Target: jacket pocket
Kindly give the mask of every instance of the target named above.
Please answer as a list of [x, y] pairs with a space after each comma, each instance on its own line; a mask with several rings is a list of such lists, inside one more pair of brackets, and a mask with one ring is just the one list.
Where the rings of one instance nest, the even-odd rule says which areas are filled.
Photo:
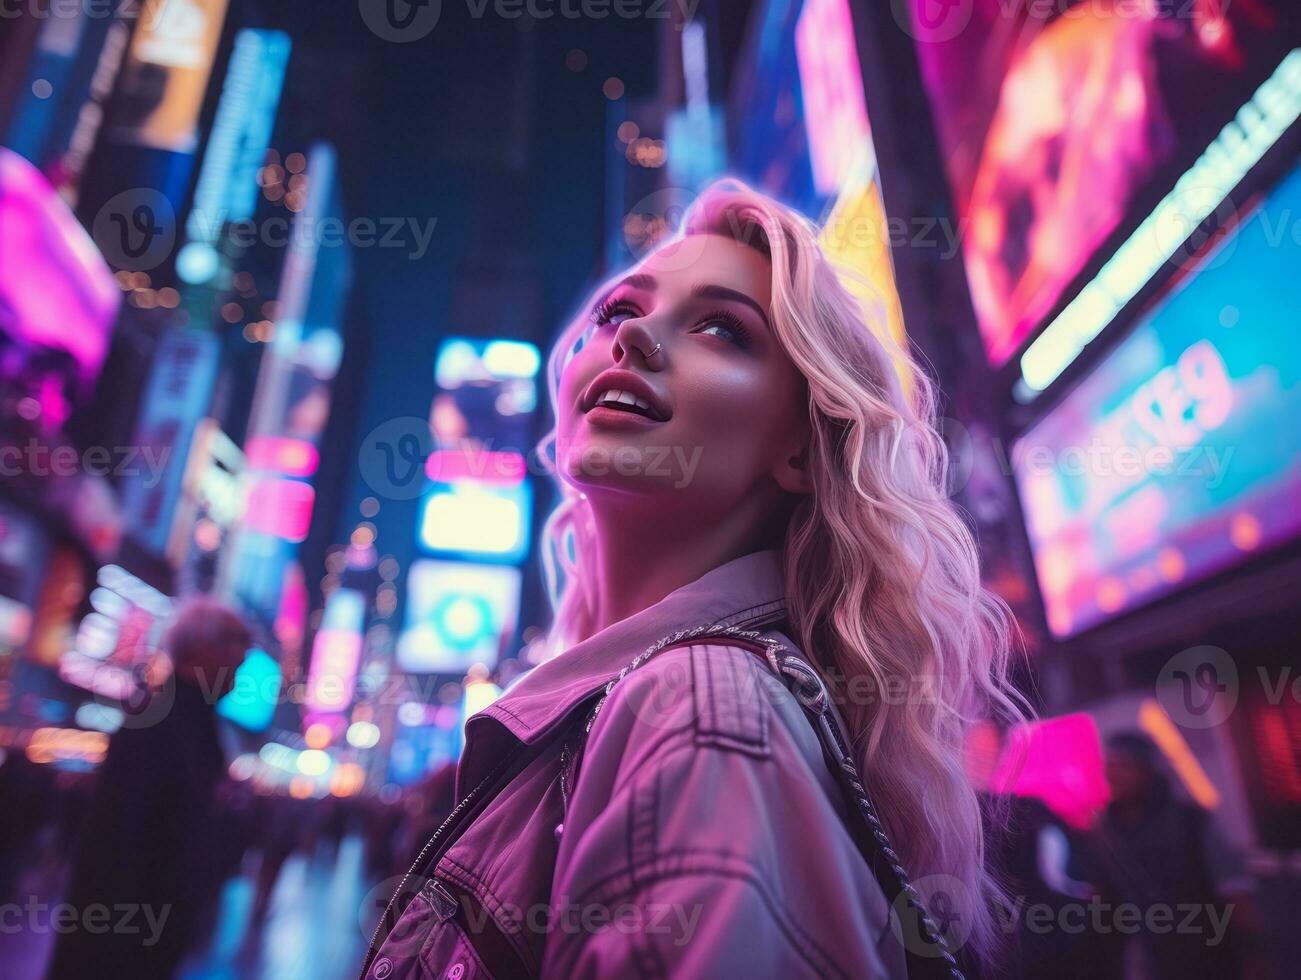
[[460, 906], [461, 899], [438, 878], [426, 878], [388, 935], [366, 974], [366, 980], [485, 980], [492, 977], [461, 924], [464, 913]]

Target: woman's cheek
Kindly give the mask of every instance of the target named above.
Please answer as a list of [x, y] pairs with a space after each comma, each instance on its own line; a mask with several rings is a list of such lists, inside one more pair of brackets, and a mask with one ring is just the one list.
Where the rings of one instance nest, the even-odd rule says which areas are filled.
[[758, 451], [766, 440], [766, 420], [761, 406], [755, 404], [749, 392], [715, 388], [703, 397], [695, 399], [687, 408], [692, 424], [679, 433], [682, 450], [688, 455], [698, 458], [700, 467], [715, 472], [736, 471], [731, 475], [744, 479], [750, 476], [748, 471], [756, 465]]

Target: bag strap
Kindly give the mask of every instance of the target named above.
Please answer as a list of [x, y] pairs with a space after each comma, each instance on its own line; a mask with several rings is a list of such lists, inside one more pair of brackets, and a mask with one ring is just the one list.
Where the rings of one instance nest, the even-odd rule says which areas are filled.
[[854, 827], [849, 829], [892, 908], [898, 909], [900, 896], [916, 917], [924, 954], [912, 942], [903, 943], [909, 980], [965, 980], [963, 973], [894, 850], [853, 760], [844, 724], [817, 669], [780, 642], [756, 631], [733, 627], [702, 626], [668, 635], [639, 655], [606, 685], [604, 692], [592, 708], [584, 728], [578, 733], [579, 747], [575, 752], [567, 742], [561, 758], [561, 788], [565, 809], [587, 735], [614, 686], [632, 670], [663, 650], [710, 640], [738, 646], [758, 656], [777, 677], [792, 686], [792, 692], [814, 728], [830, 768], [845, 797]]

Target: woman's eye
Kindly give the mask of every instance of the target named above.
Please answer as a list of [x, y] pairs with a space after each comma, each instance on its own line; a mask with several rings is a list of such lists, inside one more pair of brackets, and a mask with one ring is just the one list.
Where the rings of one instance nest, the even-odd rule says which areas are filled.
[[593, 312], [591, 318], [592, 323], [598, 326], [612, 325], [617, 326], [625, 320], [639, 315], [636, 310], [624, 303], [607, 303], [600, 304]]
[[727, 318], [716, 318], [710, 320], [697, 332], [702, 333], [713, 331], [720, 331], [714, 334], [742, 348], [749, 346], [749, 331], [742, 325]]

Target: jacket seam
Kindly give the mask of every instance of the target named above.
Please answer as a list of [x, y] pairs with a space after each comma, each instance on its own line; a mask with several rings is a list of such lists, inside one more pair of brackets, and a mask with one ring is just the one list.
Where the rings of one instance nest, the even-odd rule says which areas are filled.
[[[699, 648], [713, 646], [730, 647], [724, 642], [703, 642], [690, 646], [694, 674], [694, 663], [699, 658], [703, 663], [708, 688], [707, 697], [710, 713], [706, 731], [697, 731], [697, 743], [719, 740], [726, 745], [759, 757], [766, 757], [770, 752], [769, 738], [771, 709], [765, 698], [762, 688], [764, 678], [759, 665], [749, 653], [729, 648], [727, 667], [738, 694], [743, 685], [748, 683], [756, 693], [758, 733], [747, 731], [746, 718], [742, 711], [743, 705], [735, 698], [731, 704], [731, 725], [726, 727], [721, 724], [714, 692], [716, 686], [714, 657], [695, 652]], [[736, 659], [738, 655], [745, 657], [740, 662]], [[738, 662], [745, 665], [738, 667]]]
[[[689, 729], [685, 726], [666, 733], [646, 751], [643, 760], [616, 780], [611, 791], [612, 797], [624, 789], [648, 764], [665, 762], [668, 757], [660, 752], [672, 753], [679, 748], [715, 748], [723, 751], [745, 754], [757, 760], [771, 759], [771, 711], [761, 692], [759, 707], [760, 736], [758, 740], [720, 731], [702, 732], [699, 717], [695, 718]], [[746, 653], [745, 668], [757, 686], [763, 683], [759, 665]], [[694, 658], [692, 648], [713, 645], [708, 643], [682, 645], [688, 659], [687, 668], [694, 672]], [[590, 737], [595, 741], [601, 725], [599, 717]], [[706, 672], [710, 671], [710, 657], [703, 657]], [[713, 698], [713, 682], [708, 685], [707, 698]], [[682, 745], [665, 748], [675, 739], [681, 741]], [[706, 708], [716, 716], [716, 707], [707, 703]]]
[[770, 607], [784, 606], [786, 601], [784, 596], [779, 596], [736, 611], [716, 621], [718, 625], [740, 625], [739, 621], [752, 614], [757, 614], [761, 610], [765, 611]]
[[504, 704], [500, 703], [496, 703], [493, 707], [498, 711], [509, 716], [518, 723], [523, 726], [526, 724], [520, 717]]
[[445, 869], [445, 873], [469, 887], [502, 929], [503, 933], [515, 948], [530, 969], [536, 970], [538, 965], [526, 942], [517, 942], [521, 931], [520, 924], [506, 913], [504, 904], [491, 887], [476, 873], [448, 855], [444, 855], [441, 863], [445, 862], [450, 867]]

